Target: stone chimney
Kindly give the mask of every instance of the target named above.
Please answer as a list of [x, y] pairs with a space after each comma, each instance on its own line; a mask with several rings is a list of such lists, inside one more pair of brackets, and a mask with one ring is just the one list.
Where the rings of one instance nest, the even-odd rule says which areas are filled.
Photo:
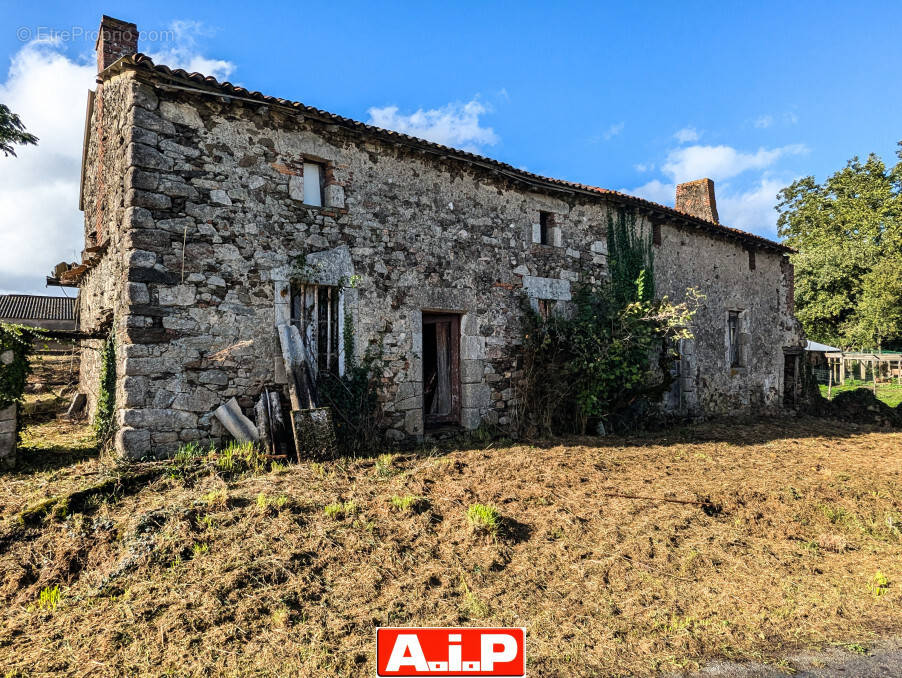
[[719, 223], [714, 190], [714, 182], [710, 179], [705, 178], [697, 180], [678, 184], [676, 190], [675, 208], [680, 211], [711, 222]]
[[119, 20], [103, 14], [101, 22], [96, 45], [98, 72], [103, 71], [121, 57], [137, 53], [138, 39], [138, 30], [136, 24]]

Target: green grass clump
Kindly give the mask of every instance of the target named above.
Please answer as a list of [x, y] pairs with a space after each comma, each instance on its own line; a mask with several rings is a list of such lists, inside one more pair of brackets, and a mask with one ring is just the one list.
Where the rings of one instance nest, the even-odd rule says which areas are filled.
[[354, 501], [349, 501], [345, 502], [334, 502], [325, 506], [324, 511], [326, 516], [336, 520], [340, 520], [357, 513], [357, 507]]
[[393, 463], [396, 455], [389, 453], [385, 453], [378, 456], [375, 463], [375, 469], [378, 476], [388, 476], [392, 475], [397, 471], [393, 467]]
[[218, 470], [225, 474], [234, 474], [246, 472], [259, 472], [264, 469], [266, 460], [264, 454], [252, 443], [242, 443], [235, 441], [230, 441], [228, 445], [218, 453], [216, 463]]
[[415, 505], [419, 498], [413, 495], [408, 494], [403, 496], [393, 495], [390, 500], [394, 508], [401, 512], [407, 512]]
[[868, 585], [868, 591], [876, 598], [881, 596], [886, 593], [890, 583], [887, 577], [882, 572], [878, 571]]
[[476, 531], [480, 531], [488, 533], [494, 536], [498, 535], [501, 525], [501, 517], [496, 508], [490, 505], [476, 503], [469, 506], [467, 513], [467, 520]]
[[40, 592], [37, 607], [42, 610], [55, 611], [59, 604], [61, 595], [58, 584], [51, 587], [46, 587]]

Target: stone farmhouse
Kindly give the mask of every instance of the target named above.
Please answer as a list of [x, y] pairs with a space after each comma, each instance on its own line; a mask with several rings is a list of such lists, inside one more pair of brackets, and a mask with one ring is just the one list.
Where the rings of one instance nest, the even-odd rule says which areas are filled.
[[[234, 397], [247, 415], [263, 389], [288, 383], [278, 328], [296, 327], [304, 342], [309, 370], [344, 370], [348, 336], [358, 359], [374, 341], [382, 348], [382, 399], [388, 439], [422, 438], [433, 426], [477, 427], [484, 421], [506, 426], [516, 414], [523, 296], [543, 314], [567, 304], [576, 285], [602, 280], [607, 273], [607, 216], [627, 210], [653, 239], [657, 291], [679, 301], [691, 286], [705, 294], [691, 341], [682, 342], [677, 381], [661, 405], [676, 413], [699, 416], [780, 409], [797, 394], [801, 331], [793, 315], [793, 270], [784, 245], [719, 224], [712, 181], [705, 179], [678, 186], [675, 209], [613, 191], [539, 176], [491, 159], [375, 127], [301, 104], [156, 64], [137, 51], [137, 26], [104, 16], [97, 45], [97, 87], [88, 97], [81, 194], [86, 240], [82, 263], [58, 275], [64, 283], [79, 286], [78, 327], [90, 335], [111, 327], [116, 337], [118, 452], [129, 457], [168, 453], [183, 441], [220, 439], [226, 433], [212, 411]], [[80, 380], [91, 412], [97, 407], [99, 352], [85, 349]]]

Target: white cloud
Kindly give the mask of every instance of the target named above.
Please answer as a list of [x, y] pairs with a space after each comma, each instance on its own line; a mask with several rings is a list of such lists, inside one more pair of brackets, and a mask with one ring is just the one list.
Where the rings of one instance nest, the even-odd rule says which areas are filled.
[[389, 106], [381, 108], [373, 107], [369, 109], [369, 124], [403, 133], [445, 145], [480, 154], [482, 147], [497, 144], [499, 138], [491, 127], [485, 127], [481, 124], [480, 116], [490, 112], [489, 108], [475, 98], [467, 103], [451, 103], [436, 109], [420, 109], [410, 114], [401, 114], [397, 106]]
[[767, 177], [762, 177], [754, 187], [747, 191], [735, 193], [725, 189], [722, 195], [717, 195], [717, 205], [721, 222], [735, 228], [756, 233], [768, 237], [775, 238], [777, 213], [774, 208], [777, 202], [777, 193], [790, 182]]
[[[0, 81], [0, 100], [20, 116], [28, 131], [40, 137], [38, 146], [16, 147], [18, 157], [0, 158], [0, 292], [55, 293], [59, 288], [45, 289], [44, 278], [58, 261], [78, 261], [83, 247], [83, 215], [78, 209], [78, 195], [87, 91], [95, 87], [96, 66], [93, 52], [78, 60], [65, 56], [59, 43], [45, 39], [26, 44], [14, 55], [5, 81]], [[205, 59], [184, 45], [193, 46], [192, 25], [183, 21], [176, 34], [180, 40], [174, 48], [187, 65], [229, 63]]]
[[796, 113], [789, 111], [777, 116], [770, 114], [765, 114], [760, 116], [753, 121], [754, 128], [765, 129], [770, 127], [779, 121], [786, 125], [795, 125], [798, 121], [798, 117]]
[[700, 138], [700, 133], [693, 127], [687, 127], [677, 131], [674, 135], [674, 137], [680, 144], [696, 141]]
[[620, 123], [613, 124], [605, 131], [603, 135], [605, 140], [609, 140], [615, 136], [619, 135], [623, 130], [625, 126], [625, 122], [618, 122]]
[[639, 197], [661, 204], [672, 206], [675, 196], [675, 185], [657, 180], [652, 180], [641, 186], [631, 189], [620, 189], [622, 192]]
[[76, 260], [83, 246], [82, 216], [78, 209], [78, 193], [85, 107], [88, 89], [94, 86], [96, 69], [93, 64], [73, 61], [61, 54], [53, 43], [35, 42], [24, 46], [13, 58], [6, 82], [0, 84], [0, 99], [19, 115], [28, 130], [39, 137], [39, 146], [17, 147], [17, 158], [0, 158], [0, 287], [10, 291], [43, 292], [43, 277], [49, 274], [53, 265], [62, 260]]
[[639, 172], [645, 172], [653, 170], [655, 167], [655, 163], [638, 163], [634, 165], [634, 169]]
[[212, 35], [212, 30], [199, 21], [176, 20], [171, 23], [169, 28], [174, 34], [174, 39], [171, 44], [149, 54], [156, 64], [162, 64], [174, 69], [178, 68], [211, 76], [221, 81], [227, 79], [235, 69], [235, 64], [229, 61], [207, 58], [198, 53], [197, 38]]
[[695, 145], [673, 150], [668, 154], [666, 162], [662, 166], [662, 171], [677, 183], [705, 177], [721, 180], [738, 175], [749, 170], [760, 170], [770, 167], [783, 156], [800, 154], [808, 151], [802, 143], [770, 149], [762, 148], [753, 153], [745, 153], [726, 145], [713, 146]]

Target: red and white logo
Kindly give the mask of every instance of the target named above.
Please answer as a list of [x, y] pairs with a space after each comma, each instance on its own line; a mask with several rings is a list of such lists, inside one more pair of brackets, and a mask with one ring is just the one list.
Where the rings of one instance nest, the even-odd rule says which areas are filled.
[[411, 628], [387, 627], [377, 629], [377, 676], [485, 676], [520, 677], [525, 676], [525, 628]]

